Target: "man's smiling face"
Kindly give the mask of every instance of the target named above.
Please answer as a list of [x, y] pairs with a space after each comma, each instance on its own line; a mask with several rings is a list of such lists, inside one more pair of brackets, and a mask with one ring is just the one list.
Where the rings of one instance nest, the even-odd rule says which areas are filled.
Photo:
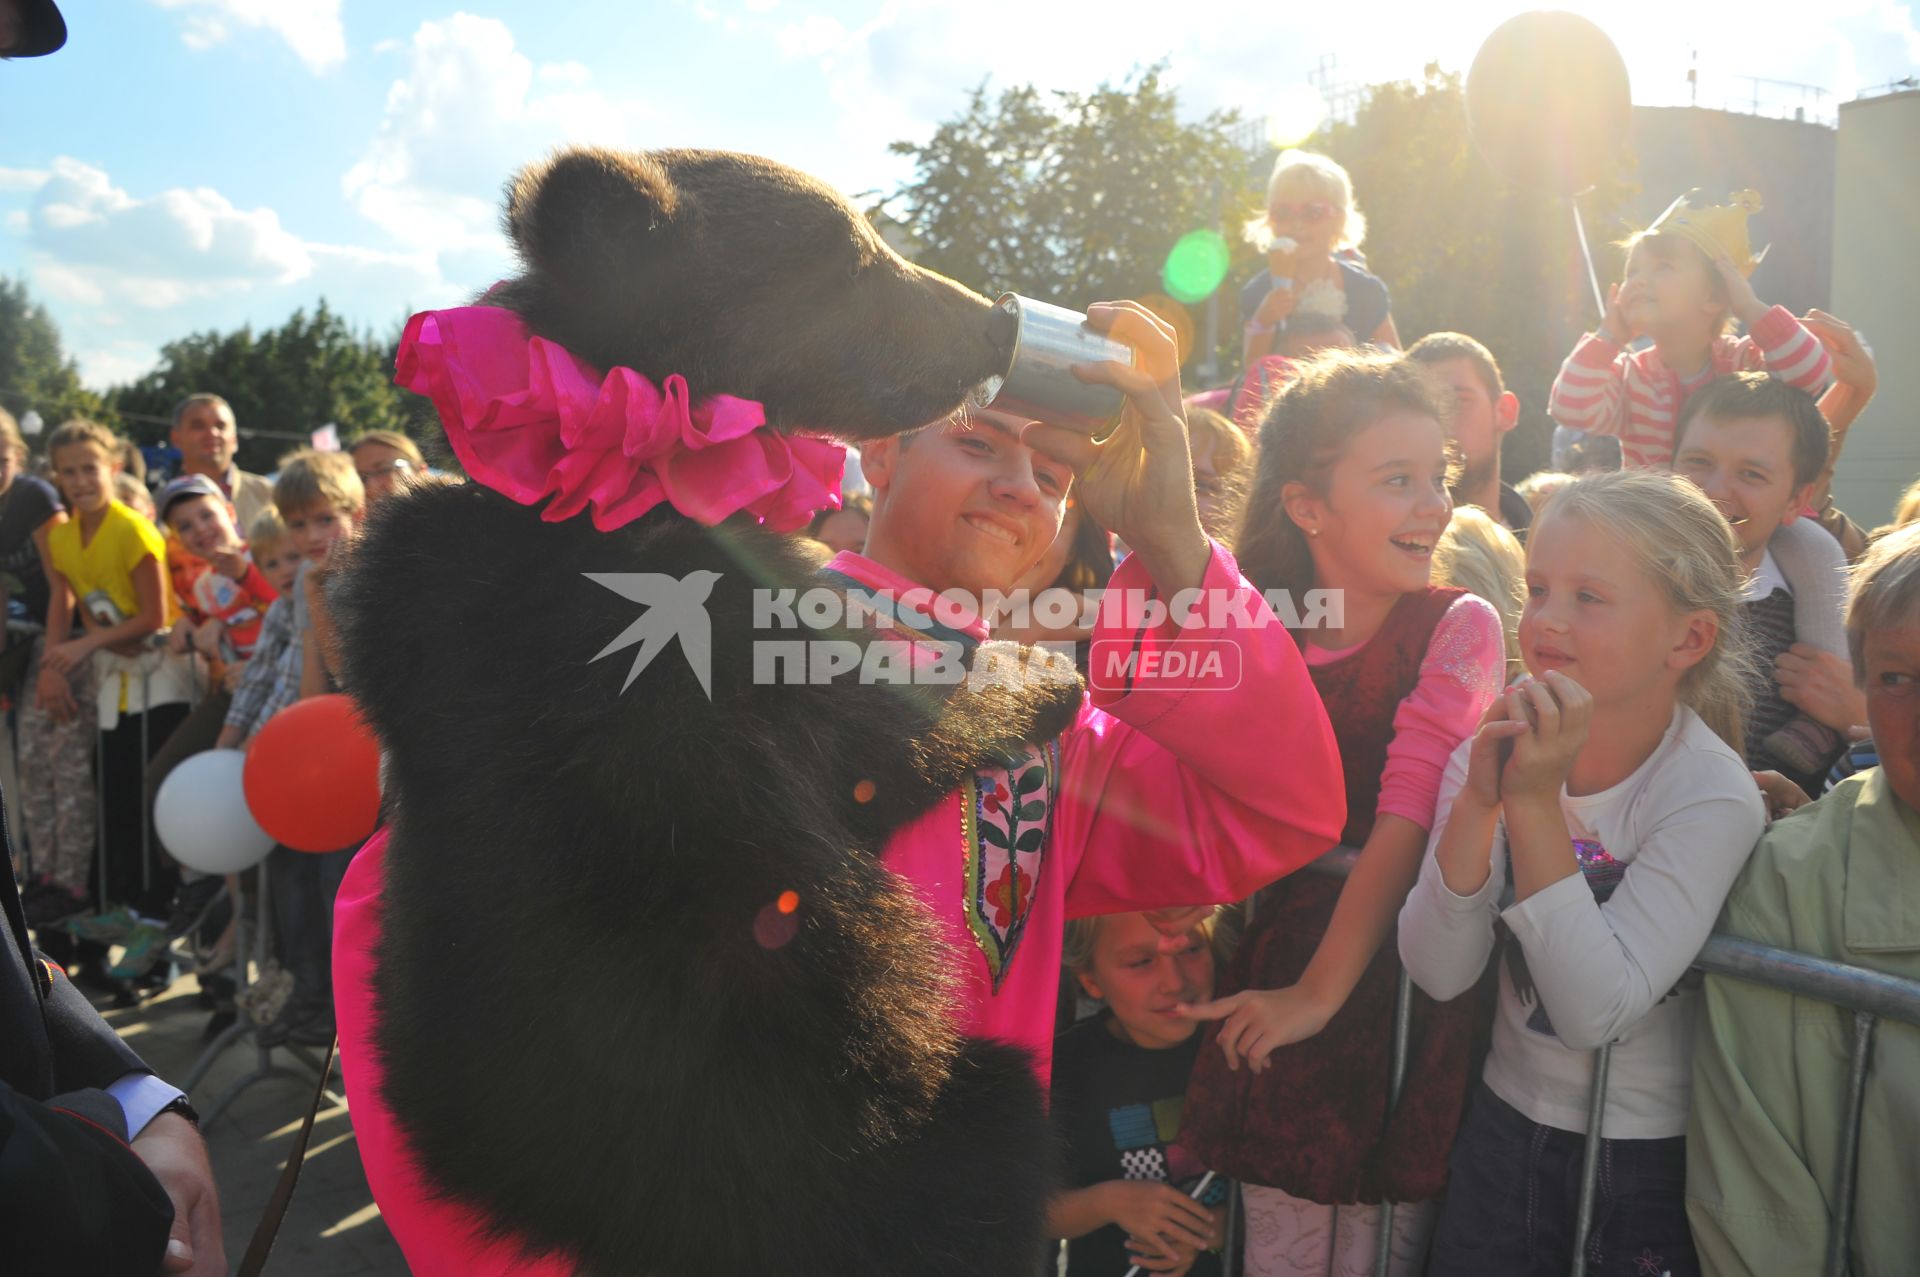
[[1021, 442], [1022, 419], [976, 410], [964, 421], [934, 423], [908, 436], [870, 442], [863, 447], [863, 470], [877, 491], [876, 507], [868, 542], [868, 555], [934, 590], [961, 589], [978, 597], [988, 590], [1007, 591], [1046, 551], [1058, 533], [1072, 471]]

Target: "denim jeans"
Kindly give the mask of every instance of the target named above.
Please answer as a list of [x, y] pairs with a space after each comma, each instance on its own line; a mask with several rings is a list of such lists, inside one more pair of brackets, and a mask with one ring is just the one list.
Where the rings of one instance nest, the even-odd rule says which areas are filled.
[[267, 869], [271, 875], [272, 911], [277, 932], [276, 950], [295, 981], [289, 1011], [302, 1015], [332, 1008], [331, 945], [334, 899], [358, 846], [327, 853], [304, 853], [277, 845], [268, 856]]
[[[1577, 1221], [1584, 1136], [1533, 1122], [1480, 1083], [1450, 1156], [1447, 1194], [1433, 1240], [1427, 1277], [1560, 1277], [1569, 1270]], [[1602, 1140], [1587, 1253], [1590, 1277], [1698, 1277], [1700, 1269], [1685, 1216], [1685, 1137], [1650, 1140], [1610, 1139]]]

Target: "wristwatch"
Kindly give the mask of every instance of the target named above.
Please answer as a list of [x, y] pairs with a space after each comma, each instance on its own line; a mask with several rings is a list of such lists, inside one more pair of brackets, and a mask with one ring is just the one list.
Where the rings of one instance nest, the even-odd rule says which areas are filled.
[[183, 1094], [159, 1109], [155, 1116], [171, 1113], [181, 1116], [197, 1129], [200, 1125], [200, 1115]]

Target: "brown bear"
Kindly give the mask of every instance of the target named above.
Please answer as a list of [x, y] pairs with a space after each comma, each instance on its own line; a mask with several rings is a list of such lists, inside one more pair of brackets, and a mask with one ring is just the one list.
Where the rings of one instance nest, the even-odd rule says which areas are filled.
[[[430, 487], [384, 505], [329, 588], [344, 683], [382, 743], [388, 823], [371, 994], [378, 1095], [431, 1196], [468, 1212], [485, 1242], [592, 1274], [1019, 1274], [1035, 1272], [1054, 1164], [1039, 1084], [1022, 1052], [958, 1036], [950, 1021], [947, 973], [920, 906], [876, 858], [890, 833], [927, 810], [974, 768], [1002, 763], [1066, 727], [1082, 695], [1069, 661], [1016, 686], [768, 685], [755, 678], [753, 590], [813, 585], [814, 558], [742, 515], [707, 528], [665, 504], [609, 533], [583, 514], [557, 522], [484, 486]], [[694, 395], [732, 394], [764, 403], [769, 423], [862, 438], [898, 432], [951, 413], [1009, 357], [987, 300], [899, 259], [841, 197], [813, 179], [761, 158], [709, 152], [572, 152], [526, 171], [510, 185], [506, 223], [526, 269], [485, 299], [597, 367], [685, 377]], [[629, 679], [630, 661], [591, 659], [635, 620], [636, 607], [594, 577], [644, 572], [709, 583], [710, 687], [671, 646]], [[417, 1271], [470, 1271], [459, 1256], [405, 1231], [400, 1203], [381, 1202]], [[350, 1089], [357, 1064], [343, 1009], [343, 1049]]]

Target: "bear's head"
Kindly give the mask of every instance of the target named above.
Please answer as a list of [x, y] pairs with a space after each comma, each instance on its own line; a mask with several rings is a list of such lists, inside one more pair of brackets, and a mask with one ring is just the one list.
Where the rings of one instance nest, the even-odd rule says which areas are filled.
[[773, 426], [866, 439], [908, 430], [953, 412], [981, 383], [1007, 370], [1013, 333], [984, 297], [900, 258], [838, 192], [801, 172], [760, 157], [696, 149], [631, 152], [574, 148], [524, 170], [508, 186], [505, 224], [526, 269], [488, 299], [518, 312], [532, 330], [600, 368], [625, 365], [658, 382], [678, 372], [697, 398], [722, 393], [761, 402]]

